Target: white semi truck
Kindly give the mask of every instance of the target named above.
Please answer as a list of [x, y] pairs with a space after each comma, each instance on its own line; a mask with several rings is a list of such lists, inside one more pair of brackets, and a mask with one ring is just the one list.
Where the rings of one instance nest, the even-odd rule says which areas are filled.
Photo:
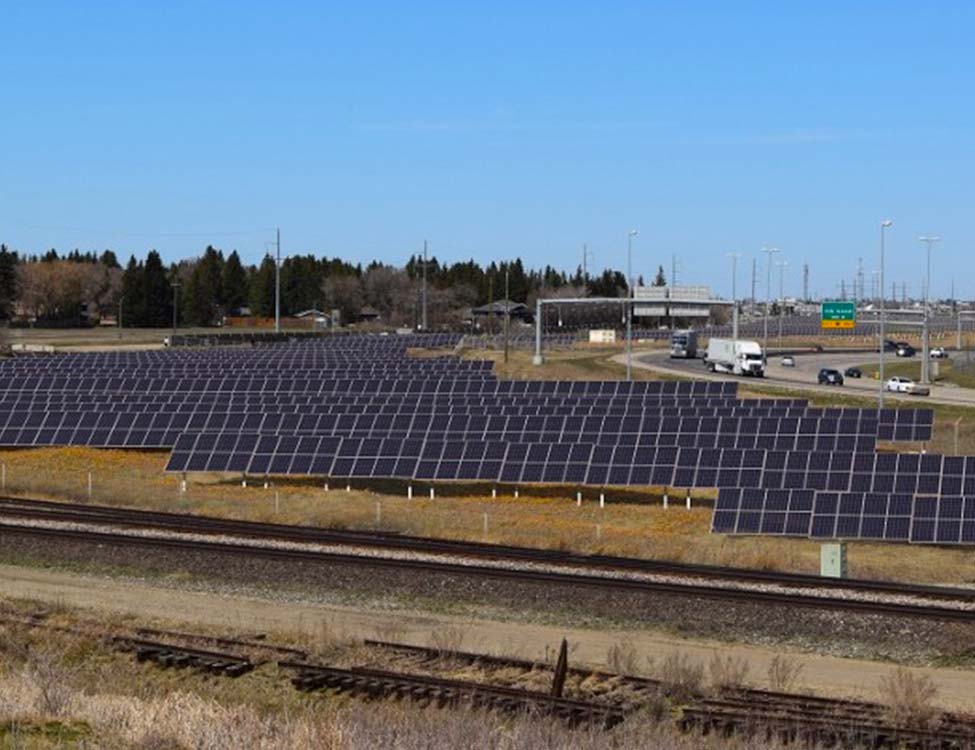
[[749, 375], [763, 378], [766, 365], [766, 358], [759, 342], [748, 340], [719, 339], [713, 338], [709, 340], [705, 360], [705, 364], [709, 371], [731, 373], [738, 375]]

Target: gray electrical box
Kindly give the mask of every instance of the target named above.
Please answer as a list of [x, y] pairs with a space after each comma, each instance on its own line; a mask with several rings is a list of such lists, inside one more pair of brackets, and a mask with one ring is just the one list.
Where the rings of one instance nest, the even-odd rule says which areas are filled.
[[845, 543], [827, 543], [821, 545], [821, 576], [835, 578], [847, 578], [847, 549]]

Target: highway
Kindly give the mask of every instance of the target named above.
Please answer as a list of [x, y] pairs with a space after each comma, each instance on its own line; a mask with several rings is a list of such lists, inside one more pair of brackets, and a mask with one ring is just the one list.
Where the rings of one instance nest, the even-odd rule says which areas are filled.
[[[668, 349], [634, 351], [633, 366], [662, 373], [697, 379], [738, 381], [744, 386], [753, 385], [862, 397], [876, 397], [879, 391], [879, 381], [873, 377], [878, 365], [877, 352], [814, 352], [794, 354], [796, 367], [781, 366], [781, 356], [771, 351], [766, 377], [759, 379], [708, 372], [701, 359], [687, 360], [670, 358]], [[886, 393], [885, 398], [919, 403], [935, 403], [960, 406], [975, 407], [975, 390], [948, 385], [932, 385], [930, 396], [914, 396]], [[867, 362], [873, 365], [862, 367], [863, 375], [862, 379], [846, 378], [844, 386], [825, 386], [817, 384], [817, 374], [822, 367], [829, 367], [843, 371], [851, 365], [864, 366]], [[902, 362], [892, 353], [887, 353], [885, 362]], [[614, 362], [625, 363], [625, 354], [613, 357]]]

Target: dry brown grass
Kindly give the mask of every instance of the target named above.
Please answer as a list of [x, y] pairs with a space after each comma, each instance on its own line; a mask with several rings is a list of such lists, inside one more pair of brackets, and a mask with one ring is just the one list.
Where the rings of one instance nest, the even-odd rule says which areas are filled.
[[879, 687], [882, 702], [886, 704], [891, 720], [898, 726], [912, 727], [930, 729], [935, 727], [940, 713], [934, 702], [939, 691], [931, 679], [899, 666], [887, 677], [881, 680]]
[[[368, 702], [305, 695], [291, 688], [286, 675], [267, 665], [235, 680], [211, 679], [187, 670], [163, 670], [69, 636], [51, 641], [42, 670], [31, 653], [46, 634], [22, 630], [1, 632], [5, 658], [0, 661], [0, 747], [24, 750], [82, 747], [92, 750], [229, 750], [236, 747], [257, 750], [354, 750], [377, 747], [435, 750], [482, 747], [516, 750], [545, 747], [551, 750], [634, 750], [650, 746], [664, 750], [689, 750], [693, 748], [754, 750], [767, 745], [677, 733], [662, 710], [654, 721], [649, 711], [631, 717], [621, 726], [609, 732], [596, 728], [571, 730], [542, 716], [503, 716], [466, 710], [422, 709], [411, 703]], [[59, 692], [53, 703], [48, 693], [55, 681]]]
[[714, 690], [721, 691], [737, 690], [746, 687], [750, 668], [749, 663], [743, 658], [728, 654], [722, 654], [715, 651], [708, 663], [708, 673], [710, 685]]
[[682, 651], [673, 651], [661, 661], [658, 670], [658, 678], [662, 683], [667, 694], [671, 700], [679, 703], [688, 701], [701, 694], [704, 686], [705, 670], [705, 665]]
[[606, 663], [609, 670], [617, 674], [626, 675], [635, 675], [642, 665], [637, 648], [631, 640], [623, 639], [611, 645], [607, 651]]
[[776, 692], [789, 692], [795, 689], [803, 668], [802, 664], [798, 661], [785, 655], [777, 654], [770, 661], [767, 673], [769, 689]]

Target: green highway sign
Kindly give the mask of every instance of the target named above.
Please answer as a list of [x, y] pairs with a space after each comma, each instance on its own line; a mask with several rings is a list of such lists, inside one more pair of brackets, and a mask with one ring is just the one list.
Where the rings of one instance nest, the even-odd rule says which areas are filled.
[[832, 301], [821, 303], [821, 328], [826, 329], [847, 329], [855, 327], [855, 303], [846, 301]]

